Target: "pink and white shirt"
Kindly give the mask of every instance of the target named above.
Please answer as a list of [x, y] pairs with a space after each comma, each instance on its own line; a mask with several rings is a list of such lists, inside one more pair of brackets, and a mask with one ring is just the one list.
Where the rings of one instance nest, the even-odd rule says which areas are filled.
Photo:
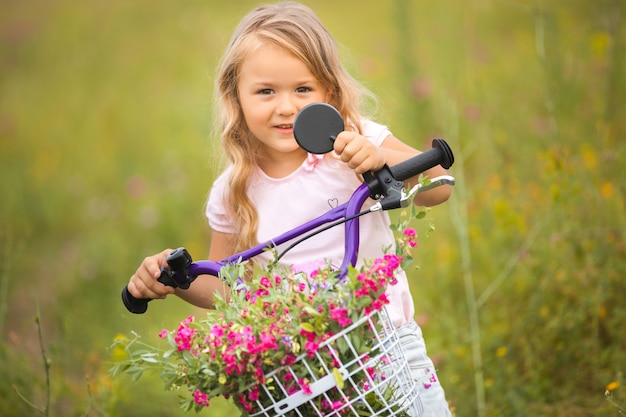
[[[353, 170], [331, 154], [326, 156], [309, 154], [301, 166], [285, 178], [270, 178], [259, 168], [249, 181], [248, 193], [259, 214], [258, 242], [265, 242], [291, 229], [320, 216], [330, 209], [346, 202], [360, 183]], [[286, 253], [281, 262], [299, 271], [310, 272], [327, 262], [340, 267], [344, 254], [344, 227], [337, 226], [306, 240]], [[387, 212], [376, 212], [360, 217], [360, 232], [359, 263], [382, 256], [384, 248], [393, 247], [395, 240], [390, 227], [390, 220]], [[238, 233], [226, 204], [227, 180], [231, 166], [215, 180], [206, 208], [206, 215], [213, 230], [225, 233]], [[390, 304], [386, 307], [396, 328], [410, 322], [414, 315], [414, 306], [406, 276], [403, 271], [397, 275], [397, 284], [389, 287], [388, 292]], [[391, 133], [387, 127], [370, 121], [362, 121], [363, 134], [378, 147]], [[269, 251], [255, 257], [255, 262], [269, 262], [273, 254]], [[367, 199], [363, 207], [374, 205], [374, 200]], [[277, 247], [279, 252], [291, 243]]]

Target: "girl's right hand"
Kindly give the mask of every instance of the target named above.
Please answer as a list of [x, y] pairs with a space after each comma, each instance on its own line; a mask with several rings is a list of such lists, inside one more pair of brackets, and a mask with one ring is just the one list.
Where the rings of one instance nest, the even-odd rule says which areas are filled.
[[167, 258], [173, 249], [166, 249], [160, 253], [145, 258], [135, 273], [131, 276], [127, 287], [132, 296], [140, 299], [144, 298], [157, 299], [162, 299], [176, 291], [173, 287], [166, 286], [157, 280], [161, 274], [161, 267], [167, 267]]
[[362, 174], [369, 171], [377, 171], [385, 165], [386, 161], [386, 154], [380, 147], [376, 146], [365, 137], [356, 132], [348, 131], [343, 131], [337, 135], [333, 145], [335, 152], [339, 155], [340, 159], [358, 174]]

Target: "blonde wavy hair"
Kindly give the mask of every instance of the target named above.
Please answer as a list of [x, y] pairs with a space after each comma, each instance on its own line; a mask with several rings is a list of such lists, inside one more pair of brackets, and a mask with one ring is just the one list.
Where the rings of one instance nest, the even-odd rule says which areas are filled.
[[247, 193], [248, 181], [256, 169], [259, 142], [248, 129], [239, 101], [238, 86], [241, 66], [256, 49], [268, 43], [282, 48], [304, 62], [307, 67], [329, 92], [328, 103], [337, 108], [345, 120], [352, 121], [353, 128], [360, 132], [361, 107], [365, 97], [373, 97], [371, 93], [346, 72], [340, 61], [338, 48], [334, 40], [316, 15], [310, 8], [295, 2], [283, 2], [272, 5], [264, 5], [253, 10], [243, 18], [236, 28], [219, 65], [216, 81], [216, 105], [221, 144], [232, 167], [228, 181], [227, 207], [231, 211], [238, 232], [235, 236], [235, 251], [242, 251], [257, 244], [258, 214]]

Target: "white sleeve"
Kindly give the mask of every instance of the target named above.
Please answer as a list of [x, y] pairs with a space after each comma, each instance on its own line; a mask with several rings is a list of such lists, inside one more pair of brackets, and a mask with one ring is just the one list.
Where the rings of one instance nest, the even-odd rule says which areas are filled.
[[374, 122], [370, 120], [364, 119], [361, 123], [363, 134], [363, 136], [367, 137], [371, 142], [377, 146], [381, 146], [383, 142], [388, 136], [392, 135], [392, 133], [387, 126]]
[[205, 214], [212, 229], [219, 232], [232, 234], [236, 232], [232, 216], [227, 206], [226, 193], [228, 172], [223, 172], [214, 183], [209, 195], [209, 196], [206, 206]]

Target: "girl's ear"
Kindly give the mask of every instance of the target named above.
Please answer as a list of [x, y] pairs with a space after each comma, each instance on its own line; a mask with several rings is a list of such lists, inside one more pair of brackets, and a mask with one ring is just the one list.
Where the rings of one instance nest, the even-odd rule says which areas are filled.
[[330, 103], [333, 96], [333, 89], [332, 87], [328, 87], [326, 90], [325, 102], [328, 103]]

